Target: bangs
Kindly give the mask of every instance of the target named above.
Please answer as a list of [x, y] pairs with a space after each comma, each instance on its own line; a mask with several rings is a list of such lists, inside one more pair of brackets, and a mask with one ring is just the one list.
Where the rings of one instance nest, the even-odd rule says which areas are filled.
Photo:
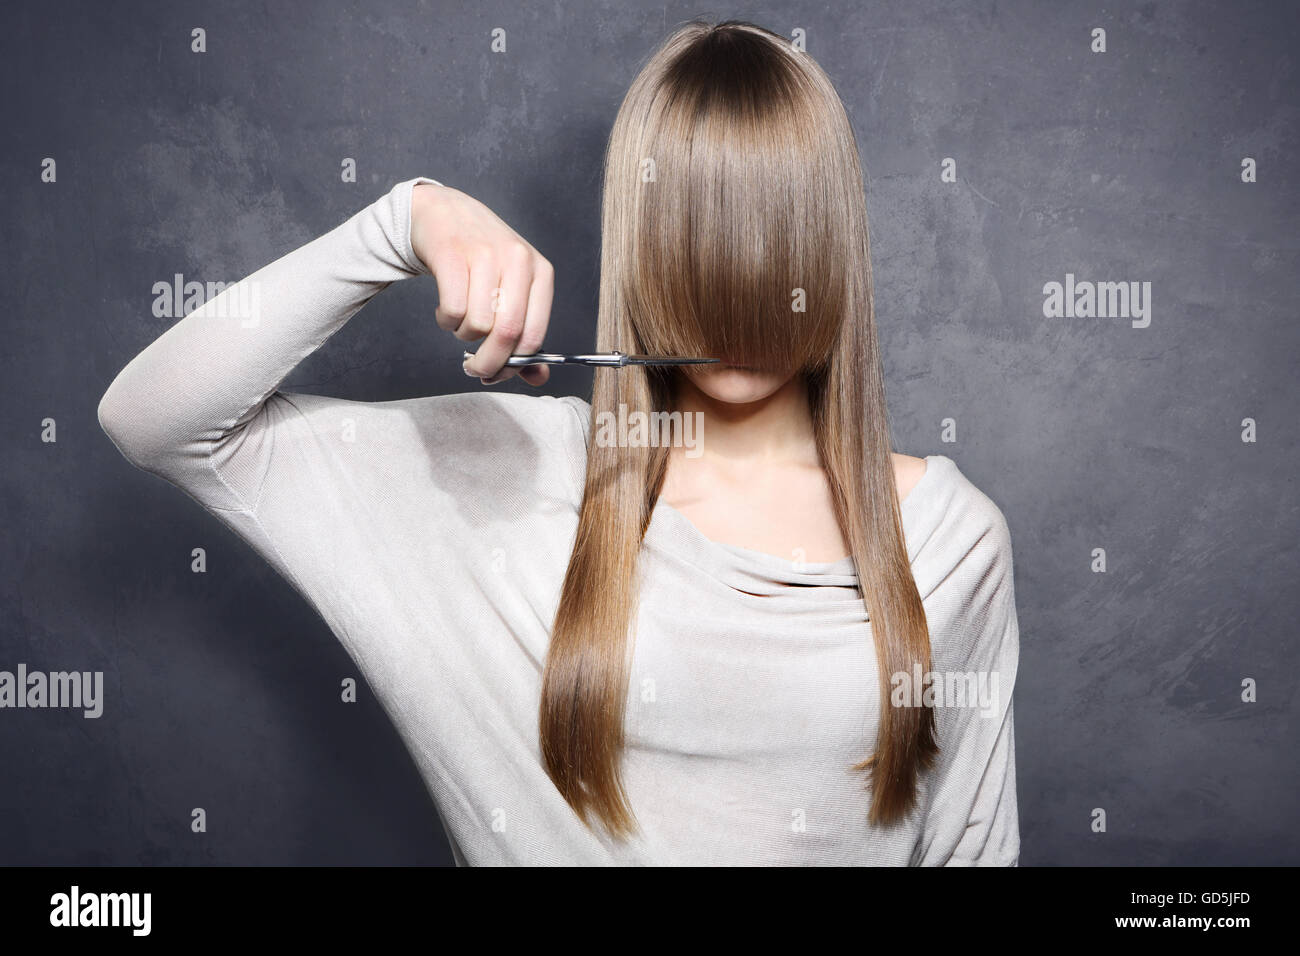
[[637, 340], [623, 351], [714, 357], [732, 363], [781, 372], [817, 371], [827, 364], [852, 301], [850, 272], [862, 262], [853, 244], [866, 241], [855, 214], [864, 204], [856, 147], [846, 114], [832, 87], [794, 59], [800, 55], [749, 33], [720, 32], [679, 52], [653, 84], [628, 100], [626, 123], [616, 125], [607, 178], [622, 226], [623, 248], [616, 261], [625, 324]]

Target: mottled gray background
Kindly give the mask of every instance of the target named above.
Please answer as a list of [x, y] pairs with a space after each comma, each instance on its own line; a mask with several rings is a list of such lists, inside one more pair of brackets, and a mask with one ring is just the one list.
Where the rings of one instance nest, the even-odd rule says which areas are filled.
[[[1006, 513], [1013, 536], [1022, 639], [1016, 707], [1022, 864], [1298, 863], [1296, 422], [1297, 126], [1298, 7], [1293, 3], [895, 2], [664, 7], [624, 3], [10, 4], [2, 40], [5, 225], [0, 241], [10, 301], [2, 322], [0, 666], [105, 671], [107, 710], [98, 721], [61, 711], [0, 710], [0, 863], [449, 863], [431, 803], [399, 741], [372, 698], [341, 705], [338, 682], [356, 671], [323, 623], [268, 566], [181, 493], [126, 464], [96, 424], [97, 401], [116, 372], [172, 322], [152, 317], [153, 283], [173, 276], [233, 281], [339, 223], [402, 179], [425, 173], [480, 197], [557, 264], [553, 348], [589, 347], [596, 300], [600, 153], [617, 107], [641, 60], [674, 23], [694, 16], [747, 18], [785, 35], [800, 27], [849, 106], [866, 163], [878, 308], [898, 451], [949, 455]], [[381, 401], [465, 388], [456, 341], [434, 326], [435, 286], [425, 278], [389, 288], [288, 380], [295, 389]], [[1151, 281], [1155, 308], [1147, 330], [1118, 319], [1044, 319], [1041, 286], [1070, 272], [1082, 279]], [[586, 395], [590, 379], [566, 370], [549, 389]], [[189, 810], [207, 808], [209, 832], [190, 834]], [[208, 548], [208, 574], [190, 573], [192, 547]], [[491, 28], [507, 29], [508, 53], [489, 54]], [[1240, 703], [1242, 678], [1259, 680], [1259, 702]], [[1107, 29], [1108, 53], [1089, 52], [1091, 28]], [[358, 159], [359, 182], [340, 182], [342, 157]], [[190, 52], [192, 27], [207, 28], [208, 53]], [[1244, 156], [1259, 161], [1258, 183], [1239, 181]], [[58, 420], [57, 445], [38, 440], [44, 417]], [[45, 156], [58, 159], [58, 184], [39, 181]], [[1244, 417], [1259, 421], [1259, 443], [1240, 442]], [[957, 160], [957, 184], [939, 182], [942, 158]], [[1093, 807], [1108, 811], [1108, 833], [1089, 831]], [[1091, 550], [1106, 548], [1109, 572], [1090, 572]], [[957, 419], [957, 443], [940, 442], [940, 421]]]

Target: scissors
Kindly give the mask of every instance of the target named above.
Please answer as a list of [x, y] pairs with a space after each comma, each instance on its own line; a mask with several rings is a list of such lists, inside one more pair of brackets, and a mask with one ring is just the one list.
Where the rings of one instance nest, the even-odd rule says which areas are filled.
[[[645, 355], [627, 355], [616, 350], [606, 353], [570, 355], [555, 353], [536, 353], [529, 355], [513, 355], [504, 363], [508, 367], [524, 367], [536, 365], [577, 365], [602, 367], [698, 365], [717, 363], [720, 359]], [[467, 351], [463, 354], [466, 360], [473, 358], [473, 354]]]

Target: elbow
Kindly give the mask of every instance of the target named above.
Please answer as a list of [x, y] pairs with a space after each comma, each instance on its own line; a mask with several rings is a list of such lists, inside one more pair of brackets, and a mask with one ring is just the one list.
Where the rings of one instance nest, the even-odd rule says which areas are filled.
[[130, 410], [130, 404], [123, 397], [119, 376], [102, 396], [98, 405], [97, 416], [100, 427], [118, 449], [128, 460], [135, 461], [136, 443], [133, 434], [134, 417]]
[[152, 471], [159, 465], [165, 456], [166, 448], [156, 424], [150, 421], [147, 404], [132, 397], [123, 380], [123, 375], [119, 375], [100, 399], [97, 411], [97, 417], [101, 428], [126, 459], [138, 467]]

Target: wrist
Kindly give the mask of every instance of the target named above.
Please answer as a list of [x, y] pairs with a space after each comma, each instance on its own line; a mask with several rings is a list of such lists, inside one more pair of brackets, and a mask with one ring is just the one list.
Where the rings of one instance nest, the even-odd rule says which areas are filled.
[[432, 207], [436, 204], [437, 194], [446, 188], [440, 184], [418, 182], [413, 185], [410, 198], [409, 223], [409, 241], [412, 254], [416, 262], [423, 270], [432, 276], [432, 267], [421, 253], [427, 253], [425, 242], [425, 233], [433, 215]]

